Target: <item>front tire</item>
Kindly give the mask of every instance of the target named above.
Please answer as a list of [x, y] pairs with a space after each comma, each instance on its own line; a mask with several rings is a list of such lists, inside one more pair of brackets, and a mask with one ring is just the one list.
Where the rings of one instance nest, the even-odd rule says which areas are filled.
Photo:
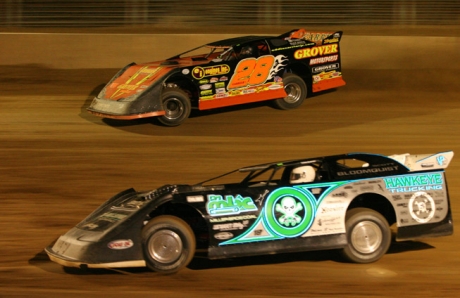
[[346, 247], [341, 252], [344, 258], [349, 261], [356, 263], [370, 263], [379, 260], [389, 249], [391, 242], [391, 232], [387, 220], [379, 213], [373, 210], [366, 208], [356, 208], [348, 211], [346, 215], [346, 231], [348, 243]]
[[162, 124], [166, 126], [177, 126], [183, 123], [189, 116], [191, 112], [191, 105], [190, 100], [188, 96], [185, 92], [178, 88], [167, 88], [162, 91], [161, 100], [163, 108], [166, 113], [165, 115], [158, 117], [158, 121]]
[[194, 255], [196, 247], [196, 241], [193, 231], [187, 223], [181, 219], [174, 216], [160, 216], [151, 220], [142, 230], [142, 239], [144, 258], [148, 267], [152, 270], [160, 273], [167, 274], [175, 273], [189, 264]]
[[283, 78], [283, 82], [285, 91], [288, 96], [274, 100], [274, 105], [278, 108], [284, 110], [293, 109], [299, 107], [303, 103], [307, 96], [307, 86], [302, 78], [294, 74], [290, 73], [286, 73]]

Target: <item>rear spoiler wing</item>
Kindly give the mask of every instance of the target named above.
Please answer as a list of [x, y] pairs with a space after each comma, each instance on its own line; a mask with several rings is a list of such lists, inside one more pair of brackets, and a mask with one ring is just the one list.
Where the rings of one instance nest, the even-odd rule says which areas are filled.
[[425, 154], [413, 155], [408, 153], [404, 154], [399, 154], [387, 156], [399, 162], [407, 167], [411, 171], [432, 170], [436, 170], [443, 169], [447, 168], [451, 161], [454, 155], [454, 151], [447, 151], [434, 154]]
[[302, 28], [300, 29], [295, 29], [285, 33], [278, 37], [282, 39], [289, 40], [301, 39], [317, 43], [317, 44], [339, 42], [344, 32], [340, 31], [333, 32], [333, 31], [328, 32], [322, 31], [323, 32], [315, 31], [308, 31]]

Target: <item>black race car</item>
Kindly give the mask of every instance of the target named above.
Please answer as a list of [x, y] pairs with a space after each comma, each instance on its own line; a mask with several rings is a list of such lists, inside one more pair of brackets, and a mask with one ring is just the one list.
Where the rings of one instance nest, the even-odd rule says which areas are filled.
[[88, 110], [92, 114], [105, 118], [124, 119], [132, 119], [155, 117], [165, 126], [177, 126], [184, 122], [189, 116], [192, 108], [204, 110], [260, 101], [272, 100], [276, 107], [283, 109], [291, 109], [300, 106], [309, 92], [317, 92], [346, 85], [342, 78], [339, 43], [343, 32], [308, 32], [303, 29], [296, 29], [278, 36], [246, 36], [213, 42], [162, 61], [139, 64], [132, 63], [121, 69], [93, 100]]
[[387, 156], [363, 153], [355, 153], [271, 163], [242, 168], [195, 185], [166, 185], [154, 190], [138, 192], [133, 189], [125, 190], [109, 200], [46, 249], [51, 260], [65, 266], [99, 268], [147, 266], [153, 270], [164, 273], [176, 272], [191, 261], [197, 250], [202, 250], [211, 259], [324, 249], [340, 249], [344, 257], [352, 262], [365, 263], [377, 261], [388, 251], [392, 237], [389, 225], [397, 224], [396, 240], [402, 240], [453, 234], [453, 226], [446, 179], [444, 170], [453, 158], [453, 151], [434, 154], [414, 155], [406, 154]]

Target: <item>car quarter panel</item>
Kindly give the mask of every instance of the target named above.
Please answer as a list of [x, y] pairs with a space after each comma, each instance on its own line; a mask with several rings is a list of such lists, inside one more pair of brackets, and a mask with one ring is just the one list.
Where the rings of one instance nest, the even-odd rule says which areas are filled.
[[445, 236], [453, 230], [444, 224], [449, 217], [449, 199], [447, 195], [444, 173], [440, 171], [422, 173], [391, 175], [387, 177], [359, 178], [276, 187], [260, 187], [251, 189], [237, 188], [204, 193], [200, 198], [202, 203], [200, 208], [208, 224], [210, 237], [209, 258], [216, 258], [280, 252], [338, 248], [346, 245], [345, 224], [346, 212], [356, 198], [365, 199], [366, 207], [378, 209], [378, 202], [373, 200], [378, 196], [389, 202], [395, 215], [398, 228], [424, 225], [428, 229], [434, 231], [421, 233], [420, 237], [438, 233], [433, 227], [441, 226]]

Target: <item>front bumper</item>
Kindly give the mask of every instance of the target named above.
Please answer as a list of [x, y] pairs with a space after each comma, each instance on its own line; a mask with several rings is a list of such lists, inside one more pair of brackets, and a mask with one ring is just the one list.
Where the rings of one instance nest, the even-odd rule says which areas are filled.
[[124, 99], [116, 100], [105, 98], [105, 89], [103, 89], [97, 97], [95, 97], [89, 107], [87, 108], [88, 112], [100, 117], [107, 118], [127, 120], [159, 116], [166, 115], [160, 99], [161, 95], [162, 85], [158, 83], [153, 85], [141, 93]]
[[91, 104], [87, 109], [90, 113], [103, 118], [108, 118], [124, 120], [128, 120], [144, 118], [166, 115], [164, 110], [150, 111], [142, 111], [144, 107], [136, 107], [137, 102], [127, 102], [110, 100], [98, 98], [94, 98]]
[[96, 240], [101, 233], [83, 231], [77, 228], [74, 228], [65, 234], [59, 237], [55, 243], [45, 248], [45, 251], [51, 260], [66, 267], [89, 268], [111, 268], [134, 267], [145, 267], [146, 265], [139, 247], [138, 240], [132, 241], [133, 245], [125, 249], [110, 249], [107, 244], [111, 242], [107, 240]]
[[144, 260], [122, 261], [118, 262], [100, 263], [90, 263], [84, 262], [77, 260], [71, 259], [56, 253], [50, 245], [44, 249], [51, 261], [59, 264], [65, 267], [88, 268], [118, 268], [141, 267], [146, 267], [146, 264]]

